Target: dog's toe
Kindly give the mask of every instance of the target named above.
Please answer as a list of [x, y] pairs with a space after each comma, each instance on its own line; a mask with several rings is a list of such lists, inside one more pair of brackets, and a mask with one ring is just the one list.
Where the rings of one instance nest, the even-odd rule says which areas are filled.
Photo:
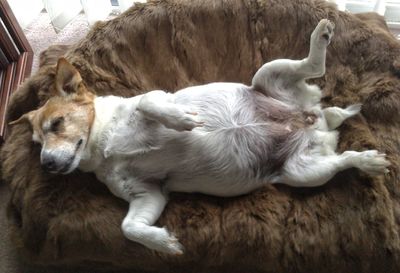
[[358, 167], [365, 172], [371, 175], [374, 175], [387, 174], [389, 171], [388, 167], [390, 166], [390, 162], [386, 159], [386, 154], [380, 153], [378, 151], [374, 150], [368, 150], [370, 151], [365, 151], [361, 153], [361, 156]]
[[175, 255], [183, 255], [184, 251], [184, 248], [182, 244], [180, 244], [177, 238], [173, 237], [168, 243], [168, 245], [169, 253]]
[[159, 233], [157, 238], [152, 238], [156, 240], [155, 241], [156, 245], [152, 248], [158, 251], [172, 255], [182, 255], [184, 252], [184, 248], [177, 238], [175, 236], [172, 232], [171, 234], [165, 227], [160, 229], [161, 232]]

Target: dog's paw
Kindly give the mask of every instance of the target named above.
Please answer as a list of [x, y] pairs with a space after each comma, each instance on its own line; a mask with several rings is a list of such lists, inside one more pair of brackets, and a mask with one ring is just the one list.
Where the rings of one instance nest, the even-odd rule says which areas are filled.
[[175, 236], [171, 234], [168, 239], [166, 245], [166, 250], [168, 250], [164, 252], [174, 255], [183, 255], [184, 249], [183, 245], [181, 244]]
[[369, 151], [360, 152], [354, 160], [355, 166], [368, 174], [373, 175], [377, 175], [389, 173], [389, 171], [388, 167], [390, 166], [390, 162], [386, 159], [386, 155], [375, 150], [367, 150]]
[[177, 127], [173, 129], [175, 129], [179, 131], [185, 131], [183, 130], [190, 131], [196, 127], [202, 127], [204, 124], [204, 122], [198, 120], [197, 113], [192, 111], [185, 111], [183, 115], [181, 115], [178, 119]]
[[188, 107], [180, 106], [174, 106], [174, 108], [169, 110], [167, 115], [164, 118], [164, 124], [167, 128], [174, 129], [178, 131], [190, 131], [197, 127], [202, 127], [205, 123], [199, 120], [198, 119], [198, 115], [196, 111]]
[[160, 228], [158, 234], [154, 236], [154, 245], [150, 246], [150, 248], [154, 249], [154, 250], [173, 255], [182, 255], [184, 250], [183, 246], [181, 245], [175, 235], [171, 233], [164, 227], [165, 228]]
[[335, 26], [333, 22], [332, 22], [327, 19], [322, 19], [318, 24], [311, 36], [314, 43], [315, 42], [321, 45], [321, 44], [325, 46], [329, 45], [333, 36], [334, 32], [333, 31]]

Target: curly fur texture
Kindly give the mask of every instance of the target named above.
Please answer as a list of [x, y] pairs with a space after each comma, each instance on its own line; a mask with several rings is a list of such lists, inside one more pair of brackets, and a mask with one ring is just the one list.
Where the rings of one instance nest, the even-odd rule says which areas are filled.
[[[162, 0], [138, 5], [112, 21], [97, 24], [82, 41], [71, 46], [63, 55], [79, 69], [86, 86], [100, 95], [111, 94], [130, 96], [154, 89], [175, 90], [191, 85], [220, 81], [249, 82], [261, 64], [277, 58], [299, 59], [307, 55], [310, 33], [321, 18], [328, 18], [335, 23], [335, 38], [328, 49], [326, 76], [314, 82], [323, 88], [325, 105], [343, 106], [363, 102], [362, 115], [346, 122], [340, 128], [339, 151], [375, 149], [385, 152], [392, 164], [389, 175], [373, 179], [354, 170], [341, 173], [325, 186], [312, 189], [294, 189], [283, 186], [268, 186], [252, 194], [235, 198], [215, 198], [202, 195], [174, 194], [157, 224], [174, 230], [186, 248], [185, 256], [177, 257], [156, 253], [123, 238], [119, 225], [127, 210], [127, 205], [113, 196], [90, 174], [77, 173], [67, 176], [55, 176], [41, 172], [39, 160], [40, 148], [31, 142], [31, 128], [24, 124], [13, 127], [1, 151], [2, 177], [12, 190], [8, 213], [16, 245], [29, 261], [41, 264], [88, 264], [102, 268], [131, 268], [141, 271], [168, 272], [396, 272], [400, 269], [400, 213], [398, 181], [399, 170], [400, 78], [400, 43], [393, 38], [378, 15], [356, 16], [338, 11], [326, 1], [302, 0], [204, 0], [200, 1]], [[28, 79], [13, 96], [8, 111], [9, 120], [13, 120], [44, 103], [52, 95], [49, 91], [54, 83], [55, 66], [45, 64], [37, 74]]]

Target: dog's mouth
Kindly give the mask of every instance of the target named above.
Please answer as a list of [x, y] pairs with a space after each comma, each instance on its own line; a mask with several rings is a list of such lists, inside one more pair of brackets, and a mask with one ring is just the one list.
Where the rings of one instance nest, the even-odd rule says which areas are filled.
[[73, 156], [69, 158], [67, 162], [60, 167], [56, 169], [50, 170], [46, 170], [47, 172], [55, 174], [67, 174], [71, 172], [75, 169], [73, 166], [73, 164], [75, 160], [75, 156]]
[[62, 174], [66, 174], [70, 173], [75, 170], [79, 163], [79, 160], [77, 160], [77, 154], [79, 150], [82, 146], [83, 142], [84, 142], [82, 138], [80, 138], [75, 147], [75, 155], [71, 156], [66, 163], [58, 172]]
[[83, 139], [82, 138], [80, 139], [79, 140], [76, 145], [76, 151], [80, 149], [79, 148], [82, 146], [83, 142]]
[[73, 157], [69, 160], [68, 161], [66, 165], [61, 168], [58, 172], [59, 173], [63, 174], [67, 174], [73, 171], [73, 169], [71, 168], [75, 158], [75, 156]]

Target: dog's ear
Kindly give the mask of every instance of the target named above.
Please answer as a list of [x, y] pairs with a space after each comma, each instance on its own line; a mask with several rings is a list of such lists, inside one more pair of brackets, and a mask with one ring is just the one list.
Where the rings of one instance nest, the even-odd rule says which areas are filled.
[[68, 45], [51, 45], [45, 50], [40, 53], [39, 58], [39, 66], [40, 68], [44, 66], [51, 66], [56, 65], [60, 57], [61, 57], [66, 53], [70, 46]]
[[56, 74], [56, 89], [59, 95], [65, 96], [66, 95], [77, 92], [79, 88], [80, 83], [82, 82], [82, 79], [77, 69], [65, 59], [61, 57], [58, 61], [57, 65]]
[[16, 120], [9, 122], [9, 125], [13, 125], [18, 124], [25, 122], [33, 123], [31, 122], [36, 114], [37, 110], [32, 110], [34, 111], [31, 111], [22, 115], [21, 117]]

